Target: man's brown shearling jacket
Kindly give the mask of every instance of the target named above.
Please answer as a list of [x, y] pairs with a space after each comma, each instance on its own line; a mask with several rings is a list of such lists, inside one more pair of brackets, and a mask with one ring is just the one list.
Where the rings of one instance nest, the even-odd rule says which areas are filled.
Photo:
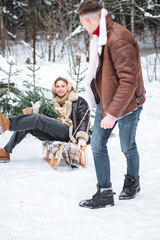
[[91, 87], [95, 97], [97, 104], [100, 100], [103, 114], [104, 117], [107, 113], [117, 118], [119, 118], [131, 112], [141, 105], [145, 102], [145, 90], [143, 82], [141, 65], [140, 60], [140, 56], [138, 44], [129, 30], [117, 23], [112, 20], [108, 14], [106, 18], [107, 26], [107, 44], [103, 48], [101, 56], [99, 58], [99, 64], [97, 70], [96, 79], [92, 80]]

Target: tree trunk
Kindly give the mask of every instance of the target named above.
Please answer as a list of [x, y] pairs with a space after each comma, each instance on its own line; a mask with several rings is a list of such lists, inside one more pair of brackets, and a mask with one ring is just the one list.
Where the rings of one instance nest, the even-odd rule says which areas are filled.
[[29, 35], [28, 32], [29, 34], [28, 30], [28, 26], [26, 18], [26, 11], [24, 11], [24, 36], [25, 42], [27, 42], [28, 44], [29, 40]]
[[53, 62], [55, 62], [56, 56], [56, 47], [57, 39], [55, 34], [53, 37]]
[[120, 4], [119, 2], [120, 6], [121, 20], [122, 25], [125, 27], [126, 27], [126, 23], [125, 16], [123, 9], [122, 2], [120, 0]]
[[33, 63], [36, 64], [36, 32], [33, 28]]
[[158, 50], [157, 37], [158, 33], [157, 35], [157, 27], [156, 26], [154, 27], [153, 40], [154, 50], [156, 55], [154, 65], [155, 79], [156, 82], [157, 80], [157, 66], [158, 54]]
[[131, 31], [134, 36], [134, 0], [132, 0], [131, 13]]
[[90, 51], [89, 46], [90, 48], [90, 37], [88, 33], [86, 33], [85, 36], [85, 43], [87, 52], [86, 61], [89, 62], [89, 57]]
[[49, 34], [48, 43], [49, 43], [48, 54], [48, 61], [51, 61], [51, 34]]
[[3, 16], [2, 7], [0, 7], [0, 22], [1, 36], [1, 47], [3, 55], [5, 54], [5, 34], [4, 29]]

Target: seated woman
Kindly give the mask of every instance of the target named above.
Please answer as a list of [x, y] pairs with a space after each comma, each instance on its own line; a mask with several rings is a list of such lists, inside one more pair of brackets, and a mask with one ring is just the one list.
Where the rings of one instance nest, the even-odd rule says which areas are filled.
[[[36, 114], [27, 114], [19, 116], [7, 118], [0, 111], [0, 134], [8, 130], [12, 131], [14, 132], [11, 138], [7, 144], [4, 148], [0, 148], [0, 162], [6, 162], [10, 161], [10, 154], [15, 146], [21, 142], [25, 136], [29, 133], [36, 137], [40, 138], [42, 140], [55, 141], [62, 141], [67, 142], [70, 140], [74, 143], [78, 142], [79, 146], [84, 146], [88, 140], [88, 136], [89, 116], [89, 108], [87, 102], [83, 98], [78, 95], [73, 87], [67, 79], [60, 77], [55, 80], [52, 88], [53, 100], [54, 105], [56, 110], [57, 110], [61, 113], [61, 117], [56, 119], [38, 113]], [[33, 112], [35, 112], [35, 109], [33, 105]]]

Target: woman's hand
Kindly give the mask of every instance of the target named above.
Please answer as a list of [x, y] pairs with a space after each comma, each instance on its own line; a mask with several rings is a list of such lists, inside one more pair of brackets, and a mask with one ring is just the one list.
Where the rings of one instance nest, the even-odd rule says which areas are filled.
[[33, 113], [36, 113], [34, 114], [39, 113], [39, 110], [41, 103], [42, 102], [38, 101], [35, 103], [34, 104], [31, 100], [32, 107], [33, 109]]
[[80, 147], [84, 147], [86, 145], [86, 141], [82, 138], [79, 138], [78, 141], [78, 145], [79, 149]]

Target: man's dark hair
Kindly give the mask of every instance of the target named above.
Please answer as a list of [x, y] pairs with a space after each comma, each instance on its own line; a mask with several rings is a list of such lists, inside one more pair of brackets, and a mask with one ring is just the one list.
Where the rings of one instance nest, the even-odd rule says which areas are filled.
[[85, 0], [80, 6], [78, 10], [79, 15], [84, 15], [88, 13], [91, 13], [100, 11], [102, 7], [101, 6], [96, 0]]

